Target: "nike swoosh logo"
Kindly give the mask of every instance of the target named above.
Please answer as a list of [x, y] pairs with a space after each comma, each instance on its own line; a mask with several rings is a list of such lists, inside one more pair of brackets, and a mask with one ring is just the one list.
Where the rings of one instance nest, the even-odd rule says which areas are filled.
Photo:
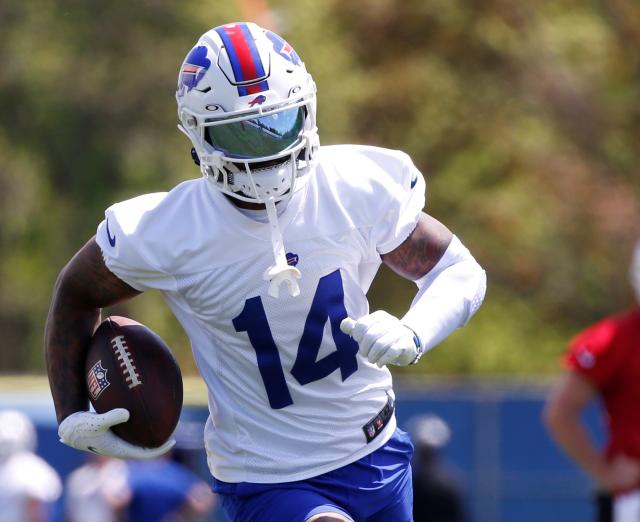
[[99, 455], [101, 454], [92, 446], [88, 446], [87, 449], [92, 452]]
[[109, 242], [109, 244], [113, 247], [115, 247], [116, 243], [116, 238], [114, 234], [112, 238], [109, 228], [108, 218], [106, 221], [106, 229]]
[[[410, 183], [410, 187], [412, 190], [417, 183], [418, 178], [417, 176], [413, 178]], [[115, 238], [114, 241], [115, 243]]]

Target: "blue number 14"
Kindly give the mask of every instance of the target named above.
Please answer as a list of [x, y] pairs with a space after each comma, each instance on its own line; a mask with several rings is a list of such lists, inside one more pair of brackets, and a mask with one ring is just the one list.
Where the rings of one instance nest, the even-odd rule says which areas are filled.
[[[340, 270], [336, 271], [320, 279], [305, 323], [296, 358], [291, 373], [300, 385], [305, 385], [323, 378], [339, 368], [343, 382], [357, 370], [357, 360], [358, 344], [339, 329], [340, 323], [347, 315], [344, 303], [344, 292]], [[274, 409], [283, 408], [293, 403], [285, 378], [277, 346], [273, 338], [261, 298], [257, 296], [246, 300], [243, 310], [233, 321], [236, 332], [247, 332], [250, 342], [256, 353], [258, 368], [266, 390], [270, 406]], [[323, 336], [324, 326], [329, 319], [333, 339], [337, 350], [317, 361]]]

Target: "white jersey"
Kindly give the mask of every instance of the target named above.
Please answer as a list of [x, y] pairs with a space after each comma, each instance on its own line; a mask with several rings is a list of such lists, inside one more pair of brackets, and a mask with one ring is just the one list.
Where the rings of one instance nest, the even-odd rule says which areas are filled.
[[385, 254], [400, 245], [414, 229], [425, 202], [425, 181], [405, 153], [372, 147], [344, 145], [321, 148], [315, 171], [306, 177], [278, 218], [288, 259], [301, 271], [300, 296], [292, 297], [282, 289], [279, 298], [269, 297], [264, 272], [274, 263], [268, 223], [255, 220], [242, 213], [205, 178], [184, 182], [168, 193], [149, 194], [111, 206], [96, 233], [108, 269], [137, 290], [159, 289], [191, 340], [195, 360], [208, 389], [210, 415], [204, 432], [210, 472], [221, 481], [266, 483], [285, 482], [309, 478], [353, 462], [382, 446], [395, 430], [395, 417], [369, 442], [364, 427], [378, 415], [393, 395], [390, 371], [372, 364], [357, 354], [358, 344], [339, 330], [340, 321], [347, 316], [358, 318], [369, 313], [366, 294]]

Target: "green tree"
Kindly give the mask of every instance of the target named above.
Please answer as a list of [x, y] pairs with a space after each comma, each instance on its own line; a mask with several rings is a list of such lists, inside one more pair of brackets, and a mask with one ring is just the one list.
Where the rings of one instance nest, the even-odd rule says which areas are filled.
[[[41, 335], [55, 274], [93, 232], [110, 203], [144, 192], [169, 190], [177, 182], [200, 175], [189, 158], [189, 145], [176, 129], [174, 94], [178, 66], [199, 35], [214, 25], [240, 19], [264, 20], [294, 44], [318, 83], [319, 124], [322, 143], [367, 143], [406, 150], [428, 178], [428, 211], [454, 229], [488, 271], [489, 289], [485, 303], [469, 327], [454, 335], [412, 371], [462, 374], [553, 371], [568, 337], [592, 320], [632, 302], [626, 275], [630, 253], [638, 234], [638, 180], [640, 120], [640, 7], [630, 0], [543, 0], [533, 3], [498, 0], [364, 0], [360, 2], [259, 0], [220, 2], [149, 0], [143, 2], [67, 0], [21, 2], [10, 0], [0, 5], [0, 198], [0, 328], [5, 342], [0, 354], [0, 371], [42, 371]], [[156, 329], [176, 350], [184, 369], [192, 367], [187, 340], [157, 294], [148, 294], [108, 313], [128, 314]], [[415, 288], [384, 270], [370, 292], [373, 306], [402, 314]]]

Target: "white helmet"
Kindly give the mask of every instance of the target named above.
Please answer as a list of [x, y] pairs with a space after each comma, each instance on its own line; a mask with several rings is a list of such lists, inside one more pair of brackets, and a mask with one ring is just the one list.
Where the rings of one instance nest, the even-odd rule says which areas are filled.
[[35, 429], [33, 424], [27, 416], [21, 412], [16, 410], [4, 410], [0, 412], [0, 461], [4, 460], [15, 453], [26, 451], [33, 452], [36, 448], [37, 438]]
[[252, 23], [233, 23], [214, 28], [205, 33], [187, 55], [180, 69], [176, 94], [178, 107], [179, 127], [192, 141], [196, 161], [205, 177], [214, 182], [215, 186], [225, 194], [244, 201], [264, 203], [269, 199], [275, 202], [288, 198], [294, 192], [296, 179], [310, 171], [319, 143], [316, 122], [316, 92], [315, 83], [294, 49], [279, 36]]

